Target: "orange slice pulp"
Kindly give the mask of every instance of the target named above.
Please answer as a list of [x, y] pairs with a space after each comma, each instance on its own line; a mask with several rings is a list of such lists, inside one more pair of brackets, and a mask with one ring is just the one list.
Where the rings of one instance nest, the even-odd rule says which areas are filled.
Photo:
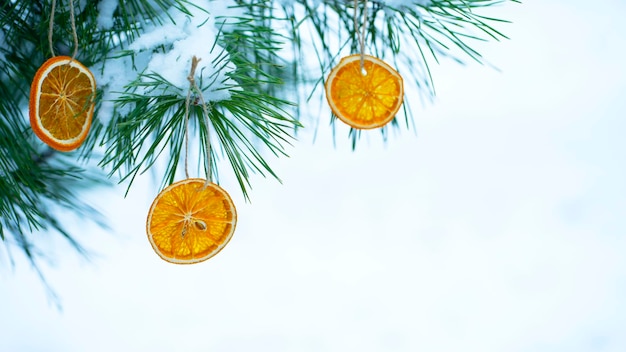
[[149, 211], [146, 225], [148, 238], [155, 252], [166, 261], [178, 264], [190, 264], [199, 262], [209, 259], [219, 252], [230, 240], [234, 232], [237, 220], [237, 216], [235, 206], [227, 192], [217, 185], [198, 178], [189, 178], [172, 184], [160, 192], [153, 202]]
[[35, 134], [44, 142], [54, 149], [61, 151], [70, 151], [79, 147], [86, 138], [91, 125], [95, 103], [96, 83], [94, 76], [89, 69], [76, 60], [66, 56], [57, 56], [49, 59], [38, 69], [31, 85], [29, 107], [30, 123]]
[[354, 128], [361, 129], [371, 129], [384, 126], [394, 118], [403, 103], [403, 80], [399, 73], [386, 63], [378, 58], [368, 55], [364, 55], [363, 70], [361, 70], [361, 55], [357, 54], [342, 58], [338, 65], [333, 68], [325, 83], [326, 96], [332, 112], [342, 121]]

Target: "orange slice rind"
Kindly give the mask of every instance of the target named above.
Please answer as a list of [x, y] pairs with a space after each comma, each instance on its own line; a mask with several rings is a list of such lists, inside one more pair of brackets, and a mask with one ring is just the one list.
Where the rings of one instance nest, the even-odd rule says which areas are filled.
[[31, 85], [29, 105], [29, 114], [31, 126], [35, 134], [44, 142], [54, 149], [61, 151], [70, 151], [79, 147], [86, 138], [90, 128], [94, 111], [96, 90], [96, 81], [90, 70], [78, 61], [66, 56], [56, 56], [47, 60], [37, 71]]
[[363, 55], [363, 70], [361, 70], [361, 54], [356, 54], [342, 58], [330, 73], [325, 83], [326, 97], [333, 114], [351, 127], [358, 129], [371, 129], [381, 127], [392, 121], [402, 105], [404, 93], [403, 80], [399, 73], [385, 62], [375, 57], [368, 55]]
[[191, 264], [204, 261], [212, 257], [222, 250], [230, 240], [236, 227], [237, 217], [235, 206], [227, 192], [214, 183], [206, 183], [206, 179], [190, 178], [172, 184], [161, 191], [154, 200], [150, 208], [146, 224], [147, 236], [154, 250], [163, 260], [178, 264]]

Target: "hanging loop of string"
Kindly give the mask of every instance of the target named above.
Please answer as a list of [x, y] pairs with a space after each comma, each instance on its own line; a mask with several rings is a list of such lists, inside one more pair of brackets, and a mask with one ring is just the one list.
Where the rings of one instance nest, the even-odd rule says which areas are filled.
[[360, 58], [360, 67], [363, 74], [365, 74], [364, 66], [365, 46], [365, 42], [367, 22], [367, 0], [363, 0], [363, 20], [361, 26], [361, 31], [359, 31], [359, 27], [358, 4], [359, 0], [354, 0], [354, 29], [357, 35], [359, 44]]
[[[73, 47], [72, 61], [76, 58], [78, 51], [79, 44], [78, 43], [78, 39], [76, 25], [74, 9], [74, 0], [69, 0], [70, 19], [72, 31], [73, 40], [74, 48]], [[54, 50], [53, 39], [54, 21], [56, 9], [56, 4], [57, 0], [52, 0], [50, 18], [49, 22], [48, 37], [48, 42], [50, 51], [52, 56], [56, 56]]]
[[52, 57], [56, 56], [54, 51], [53, 40], [53, 39], [54, 17], [56, 8], [56, 0], [52, 0], [51, 8], [50, 21], [49, 19], [48, 39], [49, 47]]
[[200, 59], [193, 55], [192, 59], [190, 72], [187, 78], [190, 84], [190, 85], [186, 99], [185, 108], [185, 157], [184, 155], [185, 172], [186, 178], [189, 178], [188, 164], [189, 134], [188, 130], [189, 128], [189, 111], [191, 103], [191, 99], [192, 91], [198, 94], [198, 102], [201, 106], [203, 110], [203, 115], [206, 129], [205, 138], [205, 144], [206, 148], [205, 153], [205, 160], [206, 180], [205, 187], [212, 182], [212, 175], [210, 157], [211, 150], [209, 125], [210, 123], [208, 115], [208, 111], [202, 92], [195, 82], [195, 73], [198, 63], [201, 59]]
[[188, 162], [189, 136], [189, 111], [191, 100], [192, 89], [195, 82], [194, 76], [198, 61], [194, 55], [191, 65], [190, 72], [187, 78], [190, 83], [190, 87], [187, 93], [185, 105], [185, 142], [184, 165], [185, 177], [189, 179]]

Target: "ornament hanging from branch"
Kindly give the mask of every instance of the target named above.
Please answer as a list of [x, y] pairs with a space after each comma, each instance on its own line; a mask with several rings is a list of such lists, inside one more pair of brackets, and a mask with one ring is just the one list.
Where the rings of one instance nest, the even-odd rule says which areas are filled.
[[[212, 181], [211, 163], [209, 159], [210, 152], [209, 121], [208, 111], [201, 91], [195, 82], [195, 70], [200, 59], [193, 56], [191, 63], [191, 69], [188, 78], [190, 85], [185, 104], [185, 179], [174, 183], [162, 190], [157, 196], [150, 207], [146, 223], [147, 236], [155, 252], [166, 261], [177, 264], [191, 264], [204, 261], [212, 257], [222, 250], [230, 240], [235, 230], [237, 219], [237, 215], [235, 205], [227, 192]], [[189, 114], [192, 92], [198, 93], [198, 104], [202, 105], [204, 121], [206, 129], [205, 138], [205, 161], [206, 179], [196, 178], [190, 178], [188, 169], [189, 121]]]
[[227, 192], [217, 185], [200, 178], [188, 178], [172, 184], [159, 193], [153, 202], [149, 211], [146, 226], [148, 238], [155, 252], [166, 261], [177, 264], [191, 264], [204, 261], [212, 257], [222, 250], [230, 240], [236, 227], [237, 217], [235, 206]]
[[403, 79], [393, 68], [383, 61], [373, 56], [357, 54], [342, 58], [339, 64], [331, 71], [326, 82], [326, 96], [332, 111], [343, 122], [356, 129], [372, 129], [382, 127], [393, 120], [403, 103]]
[[72, 57], [64, 56], [55, 56], [52, 38], [56, 0], [52, 0], [48, 38], [52, 57], [42, 64], [36, 73], [31, 85], [29, 104], [29, 113], [31, 128], [38, 137], [52, 148], [61, 151], [70, 151], [79, 147], [86, 138], [90, 129], [94, 111], [96, 91], [96, 81], [91, 71], [76, 59], [78, 51], [78, 41], [75, 21], [73, 0], [69, 3], [71, 24], [74, 43], [74, 51]]
[[342, 58], [337, 66], [333, 68], [325, 83], [326, 98], [334, 115], [354, 129], [372, 129], [382, 127], [393, 120], [402, 105], [404, 93], [403, 80], [400, 74], [384, 61], [376, 57], [365, 54], [365, 39], [366, 35], [365, 26], [367, 19], [367, 0], [363, 5], [363, 24], [360, 32], [358, 28], [358, 0], [354, 0], [354, 27], [357, 34], [360, 47], [360, 53]]

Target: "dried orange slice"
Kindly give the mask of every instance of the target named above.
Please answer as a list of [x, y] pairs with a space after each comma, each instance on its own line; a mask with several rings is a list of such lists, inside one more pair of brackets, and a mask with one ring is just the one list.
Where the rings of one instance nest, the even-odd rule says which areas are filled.
[[35, 134], [44, 142], [54, 149], [61, 151], [70, 151], [79, 147], [85, 139], [91, 126], [96, 92], [96, 80], [89, 69], [76, 60], [66, 56], [57, 56], [49, 59], [38, 69], [31, 85], [29, 107], [30, 123]]
[[203, 179], [196, 178], [189, 178], [172, 184], [160, 192], [153, 202], [149, 211], [146, 225], [148, 238], [155, 252], [166, 261], [179, 264], [190, 264], [199, 262], [209, 259], [219, 252], [230, 240], [234, 232], [237, 220], [236, 209], [228, 193], [216, 184], [208, 183]]
[[364, 55], [363, 70], [361, 70], [361, 55], [357, 54], [342, 58], [338, 65], [334, 67], [329, 75], [325, 84], [326, 96], [332, 112], [342, 121], [354, 128], [361, 129], [371, 129], [384, 126], [394, 118], [403, 103], [403, 80], [399, 73], [386, 63], [378, 58], [368, 55]]

